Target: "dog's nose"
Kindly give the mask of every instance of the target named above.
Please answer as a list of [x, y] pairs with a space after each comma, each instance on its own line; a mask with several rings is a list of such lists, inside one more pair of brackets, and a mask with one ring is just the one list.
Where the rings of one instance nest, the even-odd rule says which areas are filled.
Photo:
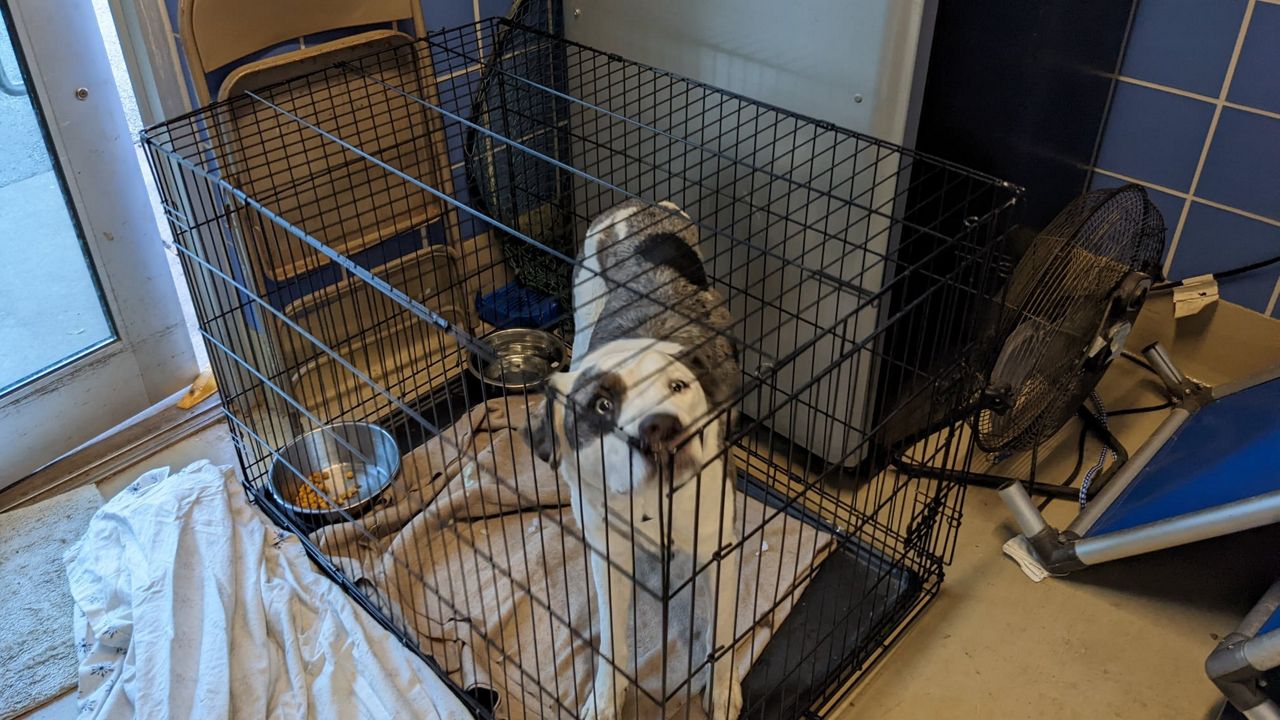
[[683, 431], [683, 426], [680, 420], [671, 414], [659, 413], [645, 417], [640, 426], [640, 445], [646, 451], [668, 450]]

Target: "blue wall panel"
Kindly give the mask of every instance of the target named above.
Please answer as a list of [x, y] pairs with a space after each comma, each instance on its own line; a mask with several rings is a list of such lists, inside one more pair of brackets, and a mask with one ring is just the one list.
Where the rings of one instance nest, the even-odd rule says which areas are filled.
[[[1140, 0], [1095, 165], [1094, 187], [1111, 185], [1131, 179], [1147, 186], [1170, 228], [1166, 240], [1166, 270], [1173, 279], [1224, 270], [1280, 254], [1280, 120], [1274, 116], [1280, 112], [1280, 4], [1257, 2], [1249, 13], [1247, 0]], [[1280, 267], [1275, 266], [1222, 281], [1221, 296], [1259, 311], [1280, 315], [1275, 299], [1280, 285]], [[1178, 227], [1183, 205], [1188, 207], [1186, 220]]]

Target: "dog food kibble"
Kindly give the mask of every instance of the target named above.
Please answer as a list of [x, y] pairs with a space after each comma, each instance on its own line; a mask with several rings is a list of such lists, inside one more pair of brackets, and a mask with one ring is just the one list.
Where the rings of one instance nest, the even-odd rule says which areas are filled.
[[[300, 508], [306, 510], [322, 510], [339, 507], [360, 492], [358, 483], [342, 483], [336, 488], [328, 482], [332, 477], [339, 475], [339, 472], [324, 471], [312, 471], [308, 476], [309, 484], [301, 484], [295, 498], [295, 504]], [[354, 471], [347, 469], [344, 477], [349, 480], [355, 477]]]

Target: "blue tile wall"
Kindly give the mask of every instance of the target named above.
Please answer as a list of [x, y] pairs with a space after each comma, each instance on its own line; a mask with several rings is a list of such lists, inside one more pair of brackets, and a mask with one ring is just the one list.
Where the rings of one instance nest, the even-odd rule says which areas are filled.
[[1246, 5], [1245, 0], [1140, 0], [1122, 67], [1124, 75], [1217, 98], [1223, 82]]
[[[1270, 116], [1280, 112], [1280, 5], [1257, 1], [1246, 18], [1246, 0], [1140, 0], [1095, 165], [1094, 188], [1123, 182], [1116, 174], [1144, 184], [1167, 222], [1166, 265], [1168, 275], [1175, 279], [1233, 268], [1280, 254], [1280, 120]], [[1280, 267], [1272, 267], [1224, 280], [1220, 287], [1223, 298], [1280, 317], [1280, 309], [1271, 304], [1280, 280]], [[1210, 123], [1225, 83], [1227, 95], [1216, 124]], [[1177, 226], [1180, 212], [1189, 199], [1188, 215], [1180, 230]], [[1233, 67], [1231, 59], [1242, 30], [1245, 35]], [[1208, 150], [1197, 178], [1196, 170], [1207, 142]]]
[[1100, 168], [1185, 192], [1190, 186], [1213, 111], [1212, 106], [1200, 101], [1132, 84], [1118, 84], [1109, 115], [1107, 128], [1096, 164]]
[[[1191, 207], [1170, 273], [1172, 277], [1180, 278], [1248, 264], [1280, 254], [1280, 228], [1203, 204], [1193, 203]], [[1225, 279], [1219, 285], [1220, 296], [1230, 301], [1253, 308], [1265, 309], [1280, 274], [1280, 267], [1272, 266], [1262, 270]]]
[[1258, 3], [1255, 7], [1248, 32], [1238, 60], [1228, 98], [1231, 102], [1280, 113], [1280, 5]]
[[1280, 120], [1225, 107], [1221, 115], [1200, 180], [1197, 195], [1273, 219], [1280, 220]]

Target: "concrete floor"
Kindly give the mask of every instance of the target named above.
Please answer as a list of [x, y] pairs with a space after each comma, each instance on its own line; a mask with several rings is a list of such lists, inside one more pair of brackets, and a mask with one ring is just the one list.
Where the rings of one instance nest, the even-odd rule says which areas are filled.
[[[831, 715], [836, 720], [859, 718], [1090, 718], [1211, 718], [1222, 701], [1203, 673], [1202, 662], [1222, 634], [1229, 632], [1275, 577], [1280, 576], [1280, 554], [1259, 554], [1258, 548], [1280, 546], [1280, 526], [1092, 569], [1069, 578], [1033, 583], [999, 551], [1001, 545], [1013, 532], [1003, 506], [993, 491], [974, 489], [968, 493], [955, 561], [936, 600], [875, 669]], [[236, 462], [226, 427], [219, 424], [97, 484], [104, 497], [112, 496], [148, 468], [168, 464], [175, 470], [205, 456], [220, 464]], [[26, 720], [69, 720], [77, 715], [73, 692], [26, 716]], [[1065, 524], [1074, 508], [1060, 501], [1049, 507], [1050, 520]]]
[[[1280, 525], [1083, 570], [1068, 577], [1033, 584], [1001, 551], [1001, 545], [1015, 533], [995, 492], [974, 488], [968, 492], [954, 558], [939, 596], [858, 686], [832, 710], [831, 718], [1041, 718], [1096, 720], [1100, 718], [1214, 718], [1223, 701], [1204, 675], [1203, 662], [1220, 637], [1231, 631], [1280, 572]], [[1135, 348], [1160, 339], [1186, 374], [1214, 385], [1280, 361], [1280, 323], [1225, 303], [1174, 324], [1167, 296], [1150, 301], [1130, 340]], [[115, 493], [148, 467], [167, 464], [177, 468], [203, 456], [229, 463], [235, 457], [224, 425], [219, 424], [98, 485], [105, 497]], [[1112, 409], [1149, 405], [1162, 399], [1152, 378], [1128, 363], [1118, 362], [1098, 387]], [[1075, 458], [1073, 426], [1043, 447], [1042, 477], [1063, 477]], [[1110, 426], [1132, 452], [1149, 435], [1163, 413], [1112, 417]], [[69, 694], [27, 717], [60, 720], [75, 717], [74, 697]], [[1062, 527], [1075, 515], [1075, 504], [1059, 500], [1046, 509], [1048, 521]], [[1016, 457], [1003, 463], [999, 472], [1013, 476], [1026, 474], [1026, 459]]]
[[[1223, 702], [1204, 674], [1203, 662], [1220, 637], [1231, 631], [1280, 573], [1280, 525], [1108, 564], [1037, 584], [1030, 581], [999, 549], [1015, 533], [1002, 503], [991, 490], [969, 489], [955, 559], [936, 601], [846, 701], [835, 717], [948, 718], [1210, 718]], [[1175, 322], [1168, 294], [1150, 298], [1127, 345], [1137, 349], [1159, 340], [1187, 375], [1212, 385], [1247, 376], [1280, 362], [1280, 323], [1224, 302]], [[1111, 409], [1151, 406], [1165, 399], [1156, 380], [1129, 362], [1116, 362], [1097, 389]], [[1041, 478], [1064, 478], [1075, 460], [1075, 421], [1042, 447]], [[1111, 428], [1132, 453], [1165, 416], [1159, 412], [1110, 418]], [[1047, 507], [1046, 518], [1057, 527], [1068, 525], [1078, 508], [1060, 500]], [[1015, 457], [1000, 465], [999, 474], [1025, 477], [1030, 465], [1026, 457]], [[1085, 457], [1095, 458], [1099, 444], [1090, 442]]]
[[[833, 716], [837, 718], [1037, 718], [1096, 720], [1103, 718], [1211, 718], [1223, 700], [1204, 674], [1203, 663], [1220, 636], [1230, 632], [1280, 572], [1280, 556], [1258, 551], [1280, 544], [1280, 528], [1274, 527], [1108, 565], [1036, 584], [1000, 553], [1001, 544], [1014, 533], [1003, 505], [993, 491], [976, 489], [969, 491], [956, 559], [937, 599]], [[1065, 524], [1075, 514], [1067, 502], [1056, 502], [1050, 509], [1050, 521]]]
[[[207, 459], [216, 464], [237, 464], [236, 454], [225, 424], [218, 423], [167, 448], [132, 467], [126, 468], [97, 482], [96, 486], [105, 501], [120, 492], [145, 471], [157, 467], [168, 466], [175, 472], [200, 459]], [[71, 720], [79, 715], [75, 691], [69, 691], [40, 708], [21, 716], [22, 720]]]
[[[0, 92], [0, 152], [3, 156], [0, 166], [0, 187], [49, 171], [51, 166], [40, 129], [29, 98], [11, 96]], [[0, 22], [0, 69], [11, 82], [19, 82], [21, 78], [12, 42], [4, 25]]]
[[[0, 343], [6, 350], [0, 354], [0, 389], [113, 337], [76, 230], [69, 217], [59, 183], [51, 169], [41, 173], [0, 187], [0, 266], [6, 275], [0, 283]], [[10, 154], [0, 145], [0, 167]]]

